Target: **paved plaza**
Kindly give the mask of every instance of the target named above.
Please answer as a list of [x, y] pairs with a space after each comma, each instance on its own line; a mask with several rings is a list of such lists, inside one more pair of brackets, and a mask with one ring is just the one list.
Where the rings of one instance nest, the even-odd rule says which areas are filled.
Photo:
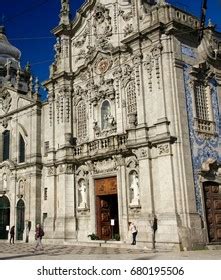
[[133, 247], [129, 248], [114, 248], [85, 246], [73, 245], [45, 245], [44, 250], [35, 252], [34, 247], [35, 244], [27, 243], [7, 244], [9, 243], [0, 243], [0, 260], [44, 260], [101, 260], [99, 259], [108, 260], [178, 260], [182, 259], [203, 260], [221, 260], [221, 250], [202, 250], [196, 251], [174, 252], [152, 251]]

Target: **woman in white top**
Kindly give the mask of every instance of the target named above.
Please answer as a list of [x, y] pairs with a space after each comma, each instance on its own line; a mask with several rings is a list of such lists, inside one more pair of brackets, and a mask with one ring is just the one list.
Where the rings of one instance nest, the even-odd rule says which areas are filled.
[[136, 241], [137, 231], [136, 226], [133, 224], [135, 223], [129, 222], [129, 228], [132, 234], [132, 240], [133, 238], [131, 245], [136, 245]]

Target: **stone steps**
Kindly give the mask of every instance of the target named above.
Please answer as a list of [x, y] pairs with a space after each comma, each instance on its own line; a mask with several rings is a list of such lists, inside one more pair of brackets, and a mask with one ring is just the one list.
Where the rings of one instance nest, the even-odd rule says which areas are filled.
[[221, 250], [221, 244], [220, 243], [218, 244], [209, 244], [205, 247], [209, 250]]

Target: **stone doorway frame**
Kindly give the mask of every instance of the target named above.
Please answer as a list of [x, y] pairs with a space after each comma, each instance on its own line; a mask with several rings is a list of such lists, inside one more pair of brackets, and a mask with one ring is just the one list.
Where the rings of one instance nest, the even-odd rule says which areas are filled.
[[[109, 176], [111, 177], [95, 178], [94, 177], [95, 195], [95, 210], [96, 216], [95, 214], [96, 224], [96, 230], [98, 237], [103, 239], [101, 240], [109, 240], [113, 238], [113, 234], [118, 234], [119, 236], [119, 207], [118, 203], [117, 182], [117, 176]], [[115, 214], [111, 209], [111, 205], [107, 206], [109, 210], [104, 207], [103, 210], [103, 214], [101, 208], [101, 203], [102, 201], [106, 201], [111, 202], [112, 197], [117, 204], [117, 218], [111, 217], [114, 213]], [[103, 237], [102, 230], [102, 215], [108, 221], [103, 220], [103, 227], [109, 228], [110, 234], [109, 232], [109, 237], [106, 238], [102, 238]], [[112, 220], [114, 218], [115, 222], [115, 224], [113, 228], [111, 226], [111, 218]], [[114, 231], [116, 232], [112, 232], [112, 230]], [[109, 215], [109, 217], [106, 216]], [[101, 199], [104, 198], [103, 200]]]

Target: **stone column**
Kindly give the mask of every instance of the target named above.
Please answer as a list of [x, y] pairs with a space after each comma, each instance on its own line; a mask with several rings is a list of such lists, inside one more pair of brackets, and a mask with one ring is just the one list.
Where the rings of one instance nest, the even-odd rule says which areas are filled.
[[118, 155], [114, 157], [117, 167], [117, 177], [118, 197], [118, 206], [119, 224], [120, 238], [122, 241], [126, 241], [128, 237], [128, 198], [126, 180], [126, 168], [125, 159], [120, 155]]
[[46, 238], [50, 239], [54, 237], [55, 224], [55, 220], [57, 215], [57, 207], [56, 203], [57, 191], [57, 184], [56, 167], [52, 165], [52, 166], [47, 167], [45, 171], [45, 183], [44, 188], [45, 186], [48, 190], [47, 207], [47, 217], [44, 223], [45, 238]]
[[156, 216], [158, 221], [158, 228], [156, 234], [156, 245], [171, 248], [179, 248], [180, 244], [180, 241], [178, 229], [179, 218], [177, 212], [177, 204], [175, 191], [174, 176], [174, 170], [171, 145], [168, 141], [164, 143], [160, 143], [156, 145], [156, 149], [155, 151], [157, 155], [156, 161], [154, 165], [154, 203], [156, 212]]
[[138, 160], [139, 170], [138, 176], [139, 180], [140, 198], [140, 205], [141, 209], [140, 212], [140, 216], [137, 222], [139, 229], [139, 241], [144, 242], [148, 242], [151, 246], [152, 238], [152, 230], [151, 226], [155, 213], [154, 204], [154, 200], [152, 176], [152, 169], [150, 157], [150, 151], [148, 147], [144, 147], [139, 149], [133, 150], [133, 152], [136, 156]]
[[76, 203], [75, 199], [74, 176], [74, 166], [71, 164], [61, 164], [58, 168], [57, 185], [57, 194], [56, 198], [57, 210], [57, 216], [55, 222], [55, 238], [60, 239], [76, 239], [76, 218], [75, 213]]

